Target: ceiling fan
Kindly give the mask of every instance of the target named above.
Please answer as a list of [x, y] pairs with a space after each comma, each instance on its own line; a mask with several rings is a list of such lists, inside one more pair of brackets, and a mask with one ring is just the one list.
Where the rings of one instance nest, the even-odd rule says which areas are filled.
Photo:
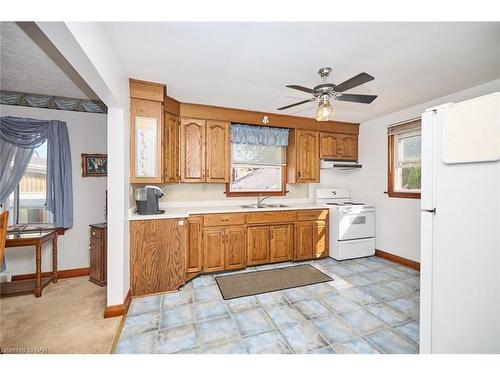
[[374, 79], [374, 77], [364, 72], [357, 75], [337, 85], [330, 83], [326, 83], [326, 80], [333, 68], [328, 67], [317, 70], [319, 75], [323, 80], [323, 83], [316, 86], [312, 89], [298, 85], [287, 85], [287, 87], [312, 94], [312, 98], [278, 108], [277, 110], [282, 110], [314, 101], [319, 98], [319, 103], [316, 118], [317, 121], [327, 121], [332, 119], [334, 111], [329, 99], [335, 100], [359, 103], [370, 104], [377, 98], [377, 95], [345, 94], [343, 92], [368, 82]]

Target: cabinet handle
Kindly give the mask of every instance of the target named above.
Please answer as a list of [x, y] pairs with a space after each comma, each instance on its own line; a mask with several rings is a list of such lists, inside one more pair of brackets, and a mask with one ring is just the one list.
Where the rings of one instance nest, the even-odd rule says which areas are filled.
[[298, 172], [298, 176], [300, 179], [301, 175], [301, 172], [299, 170]]

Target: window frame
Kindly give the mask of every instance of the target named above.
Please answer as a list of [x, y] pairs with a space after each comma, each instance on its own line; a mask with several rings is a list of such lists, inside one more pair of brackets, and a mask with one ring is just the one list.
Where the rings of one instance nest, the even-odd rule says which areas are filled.
[[[416, 199], [421, 199], [421, 191], [411, 191], [397, 190], [395, 185], [395, 180], [397, 172], [396, 169], [396, 163], [395, 156], [396, 158], [395, 148], [396, 134], [388, 134], [388, 161], [387, 166], [388, 186], [387, 193], [389, 197], [399, 198]], [[414, 119], [407, 122], [414, 121], [418, 119]]]
[[[287, 164], [281, 165], [281, 189], [277, 191], [266, 191], [268, 190], [260, 191], [242, 191], [236, 192], [230, 190], [231, 186], [231, 181], [233, 164], [232, 155], [232, 144], [231, 147], [229, 182], [226, 185], [225, 193], [227, 197], [248, 197], [269, 196], [284, 196], [289, 192], [286, 190], [287, 182]], [[244, 163], [250, 165], [263, 165], [258, 163]], [[286, 159], [286, 147], [283, 147], [284, 156]], [[244, 164], [242, 163], [235, 163], [238, 164]], [[278, 164], [274, 165], [278, 167]]]
[[[9, 215], [9, 219], [10, 225], [26, 225], [26, 231], [29, 231], [31, 229], [40, 229], [38, 228], [49, 229], [56, 228], [54, 222], [45, 222], [41, 223], [31, 222], [20, 222], [19, 220], [21, 205], [21, 193], [20, 189], [21, 185], [21, 181], [19, 181], [14, 190], [11, 194], [13, 194], [13, 204], [12, 215]], [[8, 211], [11, 209], [8, 205], [4, 208]], [[22, 180], [25, 175], [23, 174]], [[25, 173], [29, 170], [27, 169]], [[47, 208], [44, 209], [47, 210]]]

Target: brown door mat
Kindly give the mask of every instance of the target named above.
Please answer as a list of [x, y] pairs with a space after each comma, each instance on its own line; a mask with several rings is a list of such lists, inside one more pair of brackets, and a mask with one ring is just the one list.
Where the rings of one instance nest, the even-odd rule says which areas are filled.
[[333, 281], [333, 279], [309, 264], [300, 265], [264, 270], [255, 271], [222, 276], [218, 276], [215, 278], [224, 300], [287, 289], [325, 282]]

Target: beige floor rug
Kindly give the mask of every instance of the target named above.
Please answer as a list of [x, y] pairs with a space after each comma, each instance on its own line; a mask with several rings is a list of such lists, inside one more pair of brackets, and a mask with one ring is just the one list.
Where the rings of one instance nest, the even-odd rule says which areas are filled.
[[221, 276], [216, 276], [216, 281], [225, 300], [286, 289], [324, 282], [332, 281], [333, 279], [309, 264], [293, 266], [272, 269], [241, 273], [233, 275]]
[[110, 353], [114, 337], [122, 317], [103, 319], [103, 311], [106, 305], [106, 288], [98, 286], [88, 281], [88, 276], [68, 279], [61, 279], [58, 283], [48, 285], [43, 291], [43, 295], [40, 299], [30, 295], [0, 298], [0, 344], [4, 352], [19, 352], [35, 350], [39, 352], [84, 354], [85, 353]]

